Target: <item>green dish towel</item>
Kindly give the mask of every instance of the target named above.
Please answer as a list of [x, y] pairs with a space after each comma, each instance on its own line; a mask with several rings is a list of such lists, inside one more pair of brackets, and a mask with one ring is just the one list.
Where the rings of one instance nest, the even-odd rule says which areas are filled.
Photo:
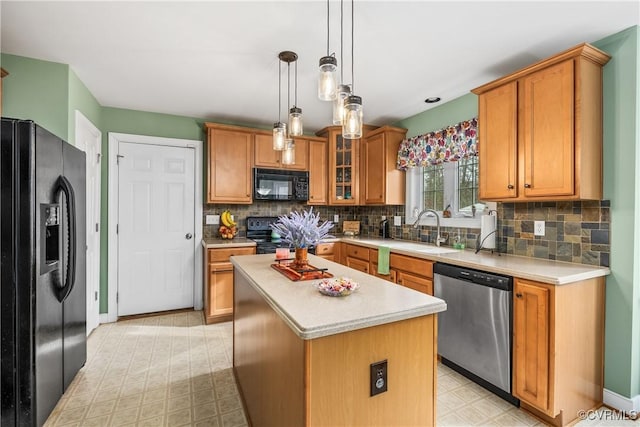
[[389, 264], [390, 248], [385, 246], [379, 246], [378, 249], [378, 274], [388, 275], [390, 273], [389, 268]]

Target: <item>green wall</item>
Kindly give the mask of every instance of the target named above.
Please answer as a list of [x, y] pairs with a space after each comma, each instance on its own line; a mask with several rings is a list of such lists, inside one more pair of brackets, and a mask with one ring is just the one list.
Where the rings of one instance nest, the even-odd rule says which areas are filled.
[[21, 119], [31, 119], [57, 136], [68, 141], [68, 105], [69, 65], [37, 60], [8, 54], [1, 54], [0, 59], [2, 67], [10, 73], [3, 80], [2, 100], [3, 104], [2, 112], [3, 116]]
[[78, 77], [73, 70], [69, 70], [68, 81], [68, 142], [75, 144], [75, 111], [78, 110], [99, 129], [101, 129], [101, 120], [102, 108], [95, 98]]
[[640, 222], [640, 201], [638, 197], [640, 178], [640, 140], [638, 124], [640, 80], [638, 63], [640, 59], [639, 28], [637, 26], [593, 43], [613, 57], [605, 66], [603, 76], [604, 108], [603, 112], [604, 138], [604, 196], [611, 201], [611, 275], [607, 277], [606, 304], [605, 387], [628, 398], [640, 394], [640, 273], [640, 254], [638, 241]]
[[[606, 305], [605, 387], [623, 396], [632, 397], [640, 394], [640, 261], [640, 141], [640, 80], [638, 63], [640, 59], [640, 32], [637, 26], [593, 43], [614, 57], [604, 68], [604, 180], [605, 198], [611, 201], [611, 275], [607, 277]], [[67, 65], [2, 54], [1, 65], [11, 73], [3, 82], [3, 111], [6, 116], [33, 119], [62, 138], [69, 140], [74, 132], [72, 112], [77, 108], [103, 131], [103, 157], [108, 158], [108, 132], [128, 133], [199, 140], [203, 140], [202, 121], [193, 118], [111, 108], [100, 107], [84, 85]], [[470, 93], [445, 104], [400, 121], [394, 125], [408, 128], [408, 136], [415, 136], [477, 115], [477, 99]], [[101, 258], [101, 312], [107, 312], [107, 199], [108, 189], [107, 162], [103, 162]]]
[[440, 129], [446, 126], [478, 116], [478, 104], [476, 95], [469, 93], [446, 103], [400, 121], [393, 125], [408, 129], [407, 136], [412, 137], [432, 131]]

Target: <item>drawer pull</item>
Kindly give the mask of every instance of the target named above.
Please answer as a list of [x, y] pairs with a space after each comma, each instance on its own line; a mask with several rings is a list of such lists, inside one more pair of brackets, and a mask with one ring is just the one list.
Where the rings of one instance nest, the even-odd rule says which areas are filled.
[[514, 186], [511, 184], [510, 184], [506, 187], [510, 190], [514, 189]]

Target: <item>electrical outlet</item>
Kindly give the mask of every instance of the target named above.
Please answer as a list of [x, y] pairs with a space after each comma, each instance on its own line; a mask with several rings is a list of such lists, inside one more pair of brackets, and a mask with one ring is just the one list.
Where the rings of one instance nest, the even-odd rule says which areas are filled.
[[387, 391], [387, 359], [382, 361], [376, 362], [370, 365], [370, 396], [374, 396]]
[[206, 215], [206, 222], [205, 220], [206, 225], [216, 225], [220, 223], [220, 215]]
[[545, 234], [545, 221], [534, 221], [534, 235], [537, 236], [544, 236]]
[[393, 219], [393, 225], [396, 226], [400, 226], [402, 225], [401, 220], [401, 216], [394, 216]]
[[381, 218], [381, 220], [386, 220], [386, 216], [384, 215], [382, 215]]
[[339, 221], [339, 215], [337, 214], [335, 214], [333, 220], [334, 223], [338, 223]]

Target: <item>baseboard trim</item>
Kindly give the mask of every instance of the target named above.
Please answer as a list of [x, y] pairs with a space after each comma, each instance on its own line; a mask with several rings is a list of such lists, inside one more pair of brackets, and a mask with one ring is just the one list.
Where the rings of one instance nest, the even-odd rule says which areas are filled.
[[632, 412], [630, 411], [640, 412], [640, 395], [637, 395], [631, 398], [628, 398], [612, 391], [607, 389], [603, 389], [603, 403], [608, 406], [624, 412]]

